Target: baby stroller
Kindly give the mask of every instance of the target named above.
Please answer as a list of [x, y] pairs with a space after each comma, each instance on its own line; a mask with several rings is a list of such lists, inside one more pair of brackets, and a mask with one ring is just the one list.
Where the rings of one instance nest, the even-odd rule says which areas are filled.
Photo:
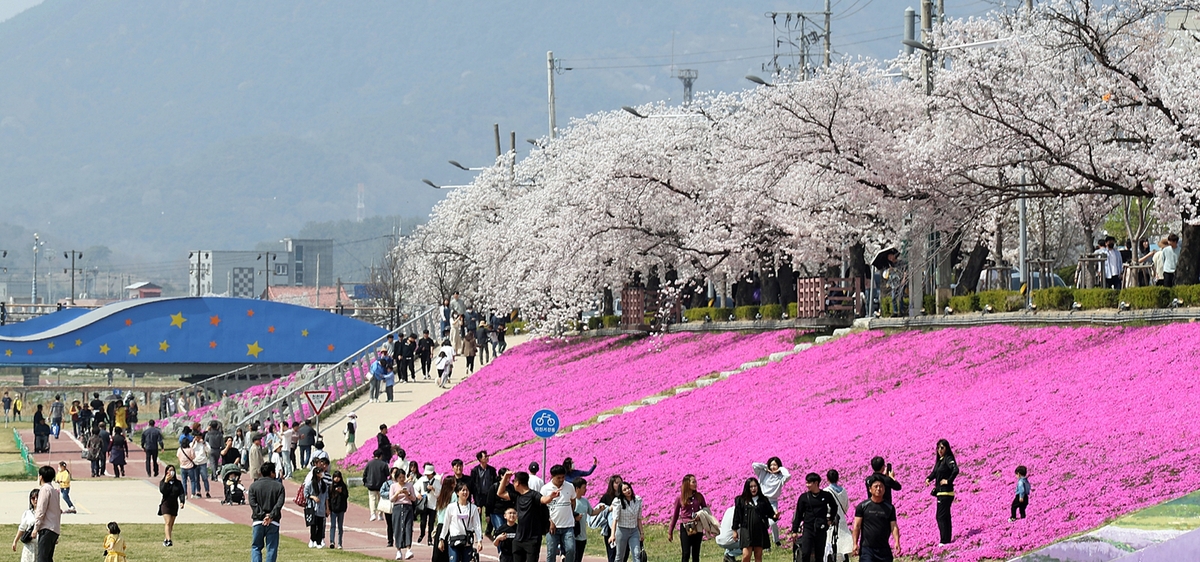
[[50, 442], [49, 438], [51, 434], [51, 427], [43, 422], [34, 426], [34, 432], [35, 437], [34, 442], [34, 453], [50, 453]]
[[221, 503], [224, 505], [244, 505], [246, 502], [246, 493], [245, 488], [241, 483], [242, 470], [240, 466], [236, 464], [222, 465], [220, 477], [224, 488], [224, 498]]

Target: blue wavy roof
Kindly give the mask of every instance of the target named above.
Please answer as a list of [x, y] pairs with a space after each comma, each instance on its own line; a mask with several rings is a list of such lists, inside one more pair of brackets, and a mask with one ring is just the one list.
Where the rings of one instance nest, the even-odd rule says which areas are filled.
[[335, 363], [387, 334], [386, 330], [355, 319], [305, 307], [262, 300], [216, 297], [181, 297], [121, 301], [93, 310], [68, 309], [25, 322], [0, 328], [0, 366], [143, 366], [172, 364], [210, 364]]

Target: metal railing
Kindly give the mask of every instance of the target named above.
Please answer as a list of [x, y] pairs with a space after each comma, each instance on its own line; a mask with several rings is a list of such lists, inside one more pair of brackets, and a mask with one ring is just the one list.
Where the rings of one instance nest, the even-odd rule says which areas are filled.
[[17, 430], [13, 428], [14, 440], [18, 448], [24, 467], [25, 475], [32, 476], [37, 476], [37, 467], [22, 438]]
[[233, 413], [229, 422], [236, 426], [252, 421], [269, 419], [277, 421], [298, 421], [306, 417], [303, 413], [306, 402], [304, 392], [310, 390], [329, 390], [333, 392], [329, 400], [330, 405], [347, 395], [351, 395], [369, 383], [367, 372], [375, 352], [388, 336], [424, 330], [440, 334], [438, 313], [439, 307], [435, 305], [428, 308], [405, 323], [350, 355], [338, 363], [321, 369], [313, 378], [272, 399], [253, 411], [242, 415], [238, 412]]

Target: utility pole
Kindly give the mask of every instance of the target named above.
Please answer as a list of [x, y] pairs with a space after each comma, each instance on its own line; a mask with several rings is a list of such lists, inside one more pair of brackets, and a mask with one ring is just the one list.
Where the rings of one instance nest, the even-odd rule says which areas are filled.
[[273, 252], [265, 252], [258, 254], [256, 261], [265, 259], [265, 273], [266, 289], [263, 294], [265, 295], [265, 300], [269, 300], [270, 277], [272, 272], [272, 261], [277, 260], [277, 255]]
[[70, 283], [71, 289], [69, 300], [71, 306], [75, 306], [75, 273], [82, 270], [76, 269], [75, 264], [76, 258], [82, 259], [83, 253], [75, 250], [64, 252], [64, 259], [69, 258], [71, 261], [70, 273], [71, 279]]
[[37, 304], [38, 293], [37, 280], [37, 268], [38, 264], [40, 247], [45, 244], [40, 239], [38, 234], [34, 232], [34, 247], [33, 245], [34, 263], [31, 296], [31, 304]]
[[502, 154], [499, 128], [499, 124], [494, 124], [494, 140], [496, 153], [496, 157], [499, 158]]
[[693, 85], [698, 76], [698, 70], [694, 69], [679, 69], [676, 73], [676, 77], [682, 81], [684, 86], [684, 104], [687, 105], [691, 104], [693, 97]]
[[827, 70], [831, 65], [831, 0], [825, 0], [824, 21], [824, 66]]
[[[922, 0], [921, 11], [921, 18], [922, 32], [921, 42], [928, 46], [932, 46], [932, 0]], [[922, 69], [926, 96], [932, 94], [932, 51], [924, 51], [922, 55]]]
[[554, 78], [555, 62], [552, 51], [547, 51], [548, 85], [548, 102], [549, 124], [549, 138], [552, 140], [556, 138], [556, 118]]
[[[904, 41], [915, 41], [916, 19], [916, 12], [911, 6], [905, 9], [904, 18], [904, 26], [903, 35]], [[906, 55], [911, 55], [915, 49], [910, 45], [904, 44], [904, 51]]]

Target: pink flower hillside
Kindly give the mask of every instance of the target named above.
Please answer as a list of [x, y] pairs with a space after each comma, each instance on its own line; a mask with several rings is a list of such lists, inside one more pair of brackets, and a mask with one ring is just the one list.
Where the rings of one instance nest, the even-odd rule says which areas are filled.
[[[1200, 324], [1134, 328], [1019, 328], [999, 326], [885, 336], [877, 332], [853, 335], [549, 441], [551, 464], [566, 456], [600, 459], [594, 482], [616, 473], [637, 484], [652, 521], [666, 522], [683, 473], [696, 473], [700, 488], [718, 513], [729, 507], [754, 463], [778, 454], [793, 474], [780, 504], [789, 523], [806, 473], [838, 469], [854, 505], [866, 498], [864, 482], [872, 456], [882, 455], [892, 462], [904, 490], [894, 493], [905, 553], [967, 561], [994, 558], [1005, 559], [1099, 525], [1119, 515], [1200, 489], [1200, 435], [1195, 398], [1200, 387]], [[954, 511], [954, 544], [943, 549], [936, 546], [935, 502], [926, 483], [939, 437], [950, 440], [960, 467]], [[1027, 519], [1008, 523], [1016, 465], [1027, 465], [1033, 490]], [[540, 446], [528, 446], [495, 457], [492, 464], [515, 467], [541, 458]]]
[[[631, 340], [624, 338], [604, 338], [569, 341], [542, 339], [517, 346], [458, 384], [452, 390], [427, 404], [387, 431], [391, 442], [401, 444], [410, 458], [435, 463], [439, 470], [447, 469], [453, 458], [473, 459], [478, 450], [496, 451], [534, 438], [528, 424], [533, 413], [542, 408], [555, 409], [565, 427], [591, 419], [598, 414], [628, 404], [717, 371], [732, 369], [742, 364], [792, 347], [793, 331], [754, 334], [722, 333], [682, 333]], [[362, 433], [368, 443], [347, 459], [350, 464], [362, 467], [373, 455], [372, 433]]]

